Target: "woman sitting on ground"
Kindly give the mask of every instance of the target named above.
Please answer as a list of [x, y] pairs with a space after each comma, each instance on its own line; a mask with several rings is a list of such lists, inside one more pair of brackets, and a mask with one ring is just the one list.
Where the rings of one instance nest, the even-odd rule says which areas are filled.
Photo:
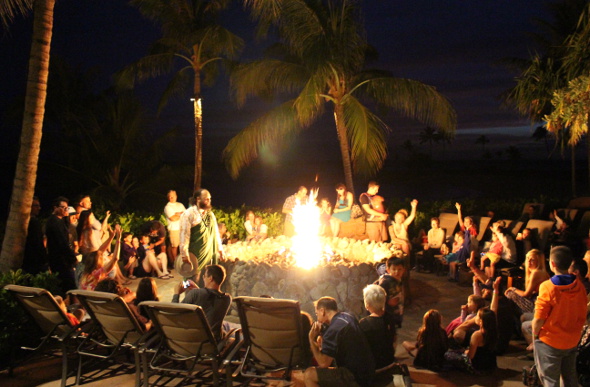
[[[121, 229], [119, 225], [116, 225], [114, 232], [109, 226], [109, 238], [102, 244], [98, 250], [88, 254], [85, 258], [84, 268], [80, 278], [79, 285], [80, 289], [87, 290], [94, 290], [97, 284], [108, 276], [111, 271], [114, 270], [119, 258], [121, 238]], [[105, 255], [115, 235], [117, 236], [115, 250], [115, 252], [109, 256], [110, 260], [105, 263]]]
[[525, 290], [521, 290], [514, 287], [508, 288], [505, 292], [505, 296], [516, 304], [522, 313], [532, 313], [534, 309], [534, 305], [540, 284], [550, 278], [545, 266], [545, 258], [543, 253], [537, 249], [533, 249], [527, 253], [525, 261]]
[[347, 190], [345, 185], [341, 183], [338, 183], [335, 188], [337, 193], [334, 209], [330, 223], [331, 227], [332, 236], [337, 237], [342, 223], [347, 222], [351, 219], [351, 211], [353, 203], [353, 194]]
[[411, 212], [409, 216], [406, 210], [402, 209], [397, 212], [394, 217], [394, 221], [389, 228], [389, 233], [392, 244], [396, 244], [399, 245], [403, 252], [408, 255], [410, 254], [411, 244], [408, 234], [408, 228], [416, 216], [416, 210], [418, 202], [415, 198], [411, 203]]
[[423, 323], [421, 327], [418, 331], [416, 342], [404, 341], [402, 344], [411, 356], [415, 357], [414, 362], [414, 366], [425, 368], [436, 372], [441, 370], [444, 362], [444, 356], [448, 348], [448, 340], [446, 332], [442, 327], [442, 316], [438, 310], [432, 309], [424, 314], [423, 319]]
[[379, 285], [372, 284], [365, 287], [363, 290], [365, 308], [370, 312], [370, 315], [360, 320], [360, 327], [367, 339], [375, 360], [375, 365], [377, 369], [385, 367], [394, 362], [396, 329], [384, 318], [385, 310], [385, 303], [387, 296], [385, 290]]

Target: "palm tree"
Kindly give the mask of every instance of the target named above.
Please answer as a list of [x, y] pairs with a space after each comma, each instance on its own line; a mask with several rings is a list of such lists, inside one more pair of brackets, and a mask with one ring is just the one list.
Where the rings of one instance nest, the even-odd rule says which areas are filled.
[[[554, 20], [550, 22], [541, 22], [546, 34], [537, 34], [536, 39], [544, 50], [544, 54], [534, 54], [530, 60], [513, 60], [513, 64], [521, 71], [521, 75], [517, 78], [517, 85], [504, 95], [505, 102], [514, 106], [520, 113], [529, 117], [532, 123], [540, 122], [544, 117], [552, 112], [553, 108], [551, 102], [555, 91], [565, 88], [570, 80], [580, 75], [579, 71], [583, 69], [579, 64], [584, 62], [584, 53], [589, 52], [585, 47], [588, 36], [588, 18], [590, 7], [587, 0], [567, 0], [563, 2], [551, 3], [549, 8]], [[590, 167], [590, 143], [588, 149], [588, 159]], [[573, 184], [571, 190], [576, 191]], [[574, 177], [571, 182], [576, 182]]]
[[143, 16], [161, 25], [162, 37], [153, 43], [148, 54], [122, 71], [119, 76], [120, 85], [133, 86], [135, 82], [173, 72], [173, 76], [161, 98], [159, 106], [160, 112], [172, 96], [190, 90], [190, 96], [193, 103], [195, 134], [194, 190], [200, 188], [202, 177], [202, 122], [203, 118], [202, 105], [202, 84], [211, 85], [219, 71], [220, 65], [239, 53], [243, 45], [243, 40], [216, 23], [218, 14], [227, 7], [230, 0], [131, 0], [131, 4], [139, 9]]
[[46, 95], [53, 22], [53, 11], [56, 0], [7, 0], [0, 7], [0, 12], [5, 23], [13, 17], [15, 10], [24, 10], [32, 4], [34, 17], [33, 26], [32, 44], [30, 52], [25, 104], [19, 152], [5, 234], [0, 255], [0, 271], [19, 268], [22, 262], [27, 231], [35, 188], [38, 162], [43, 126], [44, 110]]
[[423, 144], [427, 142], [429, 145], [429, 151], [431, 158], [432, 156], [432, 146], [433, 142], [439, 142], [442, 138], [442, 136], [439, 136], [437, 131], [429, 126], [428, 126], [422, 130], [419, 135], [419, 140], [420, 144]]
[[234, 137], [224, 150], [224, 158], [231, 176], [236, 178], [242, 169], [257, 157], [263, 146], [276, 147], [310, 126], [329, 108], [333, 115], [342, 158], [345, 182], [349, 190], [353, 191], [353, 172], [371, 174], [380, 169], [387, 155], [386, 136], [389, 126], [360, 101], [367, 100], [417, 119], [442, 131], [453, 133], [456, 127], [456, 114], [450, 103], [432, 87], [413, 80], [396, 78], [385, 72], [365, 69], [365, 62], [369, 51], [356, 0], [326, 0], [322, 1], [302, 0], [244, 0], [263, 32], [275, 26], [281, 41], [262, 59], [241, 65], [232, 75], [231, 83], [238, 105], [243, 105], [247, 97], [254, 95], [264, 96], [295, 95], [293, 99], [284, 102], [253, 122]]
[[487, 143], [491, 142], [490, 141], [487, 136], [483, 135], [481, 135], [476, 139], [475, 144], [481, 144], [482, 146], [482, 152], [485, 153], [486, 149], [485, 147]]

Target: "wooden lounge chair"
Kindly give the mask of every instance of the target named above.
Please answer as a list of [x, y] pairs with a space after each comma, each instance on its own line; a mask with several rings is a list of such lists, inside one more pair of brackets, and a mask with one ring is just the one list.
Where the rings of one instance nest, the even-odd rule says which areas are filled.
[[197, 365], [207, 365], [207, 370], [211, 369], [214, 384], [219, 386], [219, 376], [221, 372], [225, 371], [226, 386], [232, 387], [232, 376], [231, 361], [241, 347], [240, 333], [239, 329], [228, 332], [222, 340], [216, 340], [202, 307], [191, 304], [186, 304], [145, 301], [139, 305], [146, 309], [161, 340], [152, 359], [148, 362], [145, 356], [143, 360], [144, 374], [144, 386], [149, 386], [150, 371], [152, 374], [163, 373], [186, 374], [181, 384], [190, 379]]
[[303, 324], [307, 317], [301, 314], [299, 301], [280, 299], [249, 297], [237, 297], [235, 300], [244, 337], [246, 352], [239, 369], [241, 375], [248, 378], [289, 380], [292, 369], [303, 369], [307, 367], [311, 358], [307, 335], [310, 327]]
[[555, 222], [554, 221], [544, 220], [532, 219], [527, 222], [526, 227], [532, 230], [536, 235], [538, 239], [538, 243], [539, 249], [544, 253], [547, 247], [547, 244], [550, 233]]
[[20, 304], [39, 327], [43, 333], [40, 344], [36, 347], [20, 347], [23, 349], [32, 351], [34, 353], [53, 353], [55, 348], [55, 344], [57, 344], [57, 350], [61, 352], [62, 360], [62, 369], [61, 386], [65, 387], [68, 370], [68, 354], [75, 353], [78, 326], [73, 325], [50, 292], [45, 289], [15, 285], [7, 285], [3, 288], [11, 293]]
[[72, 290], [67, 293], [75, 295], [94, 321], [94, 327], [78, 347], [79, 363], [76, 384], [80, 383], [84, 358], [90, 358], [96, 360], [117, 361], [119, 355], [125, 351], [132, 351], [134, 358], [135, 376], [135, 386], [140, 386], [141, 372], [139, 350], [140, 346], [148, 339], [149, 335], [122, 298], [115, 294], [94, 291], [78, 290]]
[[445, 231], [445, 243], [452, 243], [455, 230], [459, 222], [458, 221], [457, 214], [449, 213], [440, 213], [439, 218], [440, 222], [439, 227]]

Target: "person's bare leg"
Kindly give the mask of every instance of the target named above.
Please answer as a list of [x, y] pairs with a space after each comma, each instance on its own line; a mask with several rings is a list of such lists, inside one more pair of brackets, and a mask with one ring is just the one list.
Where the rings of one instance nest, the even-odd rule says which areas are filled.
[[164, 276], [158, 264], [156, 256], [153, 254], [147, 254], [145, 260], [144, 258], [144, 262], [145, 264], [146, 260], [148, 261], [148, 265], [150, 268], [149, 273], [153, 270], [155, 270], [158, 277]]
[[161, 269], [163, 273], [163, 275], [169, 275], [167, 263], [168, 263], [167, 255], [164, 253], [160, 253], [157, 257], [161, 266]]
[[330, 222], [332, 234], [333, 237], [338, 237], [339, 232], [340, 228], [340, 221], [335, 219], [331, 219]]

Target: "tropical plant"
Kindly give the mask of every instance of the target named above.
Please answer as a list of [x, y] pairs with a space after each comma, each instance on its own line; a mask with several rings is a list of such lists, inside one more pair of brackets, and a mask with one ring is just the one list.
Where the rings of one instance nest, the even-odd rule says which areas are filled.
[[118, 80], [120, 85], [129, 87], [140, 81], [170, 73], [175, 73], [160, 100], [159, 108], [160, 112], [174, 94], [190, 95], [193, 102], [195, 136], [194, 191], [201, 187], [202, 173], [202, 122], [203, 118], [202, 105], [202, 84], [211, 85], [219, 71], [220, 65], [235, 57], [242, 49], [243, 40], [217, 23], [218, 14], [227, 7], [229, 0], [131, 0], [130, 4], [136, 7], [142, 15], [160, 25], [162, 36], [152, 44], [148, 54], [123, 70], [119, 75]]
[[290, 138], [311, 126], [328, 108], [333, 115], [342, 158], [345, 183], [350, 191], [354, 191], [353, 173], [373, 174], [381, 168], [387, 155], [386, 135], [389, 126], [363, 103], [368, 101], [419, 120], [441, 131], [453, 133], [456, 126], [456, 114], [449, 101], [436, 91], [434, 87], [413, 80], [396, 78], [387, 72], [367, 69], [365, 65], [371, 49], [365, 38], [358, 1], [354, 0], [285, 0], [280, 2], [269, 0], [245, 0], [244, 4], [249, 8], [262, 33], [275, 26], [280, 41], [268, 50], [265, 58], [243, 64], [234, 71], [231, 78], [232, 91], [240, 107], [249, 96], [256, 95], [263, 97], [289, 95], [295, 98], [284, 101], [241, 131], [228, 144], [224, 151], [224, 158], [230, 174], [236, 179], [242, 169], [255, 159], [264, 147], [277, 147], [288, 142]]
[[37, 343], [31, 342], [32, 338], [41, 336], [31, 334], [37, 327], [26, 314], [23, 309], [4, 287], [5, 285], [12, 284], [42, 288], [47, 290], [54, 294], [59, 294], [60, 290], [59, 285], [59, 280], [56, 275], [48, 272], [40, 273], [34, 276], [26, 273], [19, 269], [16, 272], [11, 270], [0, 274], [0, 309], [2, 312], [0, 315], [0, 360], [1, 364], [9, 364], [9, 357], [14, 355], [14, 349], [19, 346], [36, 345]]
[[428, 143], [429, 145], [429, 153], [432, 158], [432, 146], [433, 142], [437, 143], [442, 140], [442, 136], [440, 136], [438, 131], [429, 126], [428, 126], [422, 130], [419, 134], [419, 143], [421, 144]]
[[[544, 28], [543, 34], [534, 34], [535, 39], [541, 46], [544, 52], [535, 54], [528, 60], [513, 59], [511, 64], [521, 72], [516, 85], [504, 95], [505, 102], [514, 106], [520, 113], [529, 117], [532, 123], [538, 123], [553, 110], [551, 102], [555, 91], [565, 88], [570, 80], [582, 75], [581, 71], [588, 68], [584, 61], [590, 51], [586, 48], [590, 31], [588, 21], [590, 14], [590, 5], [587, 0], [567, 0], [562, 2], [550, 3], [549, 10], [553, 17], [554, 21], [541, 21], [540, 25]], [[572, 190], [575, 191], [575, 177], [572, 176]], [[590, 166], [590, 145], [588, 145], [588, 162]], [[572, 166], [576, 165], [572, 159]]]
[[19, 152], [14, 180], [6, 229], [0, 254], [0, 271], [19, 268], [22, 263], [24, 248], [35, 186], [42, 133], [45, 101], [46, 95], [53, 22], [53, 11], [56, 0], [7, 0], [0, 5], [0, 14], [5, 23], [12, 18], [16, 11], [24, 11], [32, 6], [34, 16], [32, 42], [30, 51], [24, 113]]

